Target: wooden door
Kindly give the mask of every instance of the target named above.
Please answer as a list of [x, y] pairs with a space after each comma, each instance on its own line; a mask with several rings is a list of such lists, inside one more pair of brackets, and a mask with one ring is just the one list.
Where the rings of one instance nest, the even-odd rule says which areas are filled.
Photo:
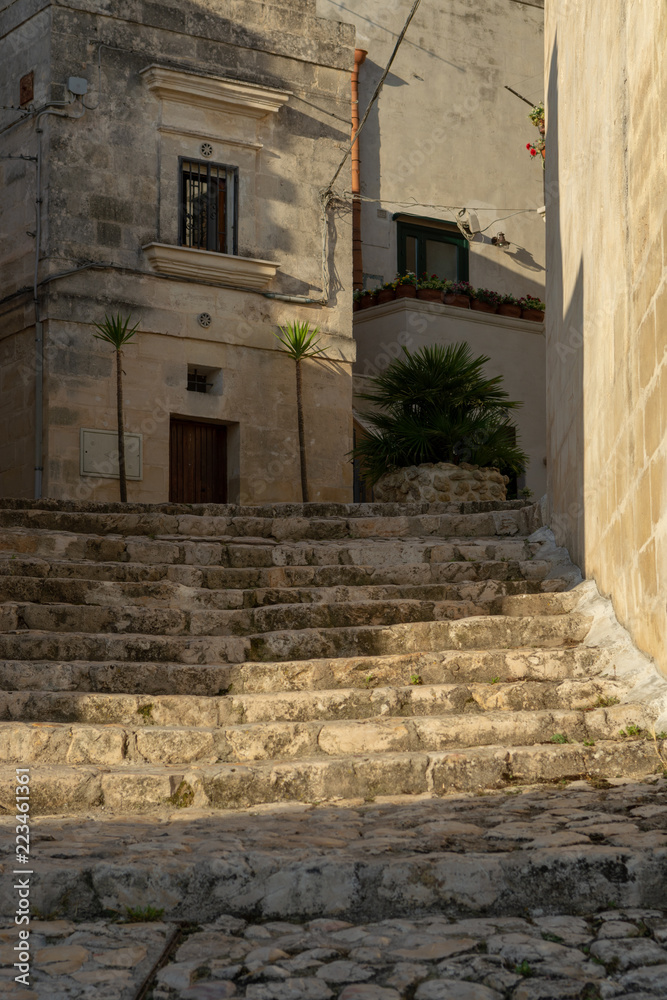
[[226, 427], [214, 424], [172, 417], [170, 424], [170, 501], [188, 503], [227, 503], [227, 466]]

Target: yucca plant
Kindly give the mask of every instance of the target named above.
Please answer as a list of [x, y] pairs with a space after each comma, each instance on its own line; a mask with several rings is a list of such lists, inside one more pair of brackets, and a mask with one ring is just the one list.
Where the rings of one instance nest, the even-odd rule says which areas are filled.
[[372, 391], [361, 396], [378, 408], [364, 414], [365, 420], [376, 432], [366, 436], [352, 452], [361, 462], [365, 477], [373, 484], [385, 473], [393, 469], [430, 462], [469, 463], [481, 466], [497, 466], [506, 474], [524, 472], [528, 456], [516, 445], [516, 428], [509, 418], [510, 411], [522, 404], [508, 399], [508, 393], [501, 388], [502, 376], [487, 378], [481, 369], [490, 359], [485, 356], [474, 357], [468, 343], [427, 346], [412, 354], [403, 346], [404, 356], [394, 360], [383, 373], [371, 379]]
[[281, 345], [284, 352], [294, 360], [296, 373], [296, 391], [299, 449], [302, 502], [308, 502], [309, 498], [308, 490], [307, 467], [303, 402], [302, 373], [302, 362], [308, 359], [324, 359], [324, 348], [320, 347], [320, 343], [318, 338], [319, 327], [311, 328], [308, 322], [295, 321], [279, 328], [280, 332], [275, 334]]
[[111, 344], [115, 351], [116, 357], [117, 428], [118, 438], [118, 454], [120, 493], [121, 502], [127, 502], [127, 489], [124, 439], [122, 365], [122, 348], [135, 334], [138, 328], [138, 324], [129, 329], [130, 317], [123, 319], [119, 313], [113, 318], [105, 314], [104, 323], [94, 325], [98, 332], [93, 335], [97, 338]]

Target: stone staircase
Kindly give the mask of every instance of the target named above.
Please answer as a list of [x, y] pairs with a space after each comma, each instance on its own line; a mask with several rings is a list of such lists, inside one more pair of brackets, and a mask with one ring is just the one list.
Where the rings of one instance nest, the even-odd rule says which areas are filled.
[[629, 685], [613, 676], [613, 651], [588, 644], [592, 618], [580, 609], [580, 596], [544, 557], [539, 507], [526, 502], [392, 505], [286, 504], [254, 508], [82, 504], [4, 500], [0, 507], [0, 809], [13, 814], [14, 766], [31, 767], [31, 814], [92, 813], [114, 815], [170, 809], [239, 809], [280, 802], [371, 801], [385, 795], [440, 795], [577, 779], [639, 778], [658, 771], [654, 742], [620, 737], [650, 729], [654, 714], [628, 699]]

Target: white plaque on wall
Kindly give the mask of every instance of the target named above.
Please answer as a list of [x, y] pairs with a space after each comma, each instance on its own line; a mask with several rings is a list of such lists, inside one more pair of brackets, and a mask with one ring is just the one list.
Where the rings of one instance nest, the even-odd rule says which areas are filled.
[[[116, 430], [101, 430], [80, 428], [80, 475], [107, 478], [119, 478], [118, 457], [118, 436]], [[124, 433], [126, 474], [127, 480], [142, 480], [142, 435], [137, 433]]]

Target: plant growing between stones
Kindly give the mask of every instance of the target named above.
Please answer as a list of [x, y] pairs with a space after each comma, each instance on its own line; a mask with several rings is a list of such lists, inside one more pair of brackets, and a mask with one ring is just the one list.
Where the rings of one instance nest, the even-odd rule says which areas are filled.
[[514, 970], [516, 974], [526, 978], [532, 977], [535, 975], [534, 971], [526, 959], [525, 958], [522, 962], [516, 965]]
[[403, 346], [403, 357], [396, 359], [380, 374], [370, 379], [372, 390], [361, 397], [374, 404], [375, 410], [365, 413], [365, 420], [375, 430], [359, 443], [352, 453], [361, 463], [365, 477], [374, 484], [389, 470], [430, 462], [467, 463], [483, 466], [495, 466], [506, 472], [522, 474], [528, 458], [515, 442], [516, 429], [509, 419], [509, 412], [521, 404], [511, 400], [501, 386], [502, 376], [486, 379], [482, 367], [490, 360], [485, 356], [474, 356], [467, 343], [440, 345], [426, 346], [412, 354]]
[[299, 450], [300, 471], [302, 502], [308, 502], [309, 498], [307, 468], [304, 416], [303, 407], [302, 364], [306, 359], [324, 359], [324, 348], [320, 347], [317, 337], [319, 331], [318, 327], [311, 329], [310, 324], [306, 322], [295, 321], [280, 327], [280, 333], [274, 334], [282, 346], [282, 350], [295, 362], [296, 382], [296, 392]]
[[113, 317], [105, 316], [104, 323], [94, 325], [98, 332], [94, 334], [95, 338], [107, 342], [114, 348], [116, 356], [116, 386], [117, 408], [118, 458], [120, 495], [120, 502], [127, 502], [127, 491], [123, 416], [122, 349], [134, 336], [138, 328], [138, 324], [129, 329], [130, 317], [123, 318], [120, 313]]
[[152, 922], [161, 921], [164, 913], [164, 908], [157, 908], [150, 905], [147, 906], [134, 908], [125, 906], [125, 922], [129, 923]]
[[558, 733], [554, 733], [550, 738], [550, 742], [557, 744], [566, 744], [570, 742], [569, 738], [566, 734]]
[[147, 704], [141, 705], [137, 709], [137, 714], [143, 718], [145, 722], [152, 721], [152, 712], [153, 706], [151, 702]]
[[410, 678], [410, 685], [422, 685], [423, 683], [421, 676], [418, 674], [412, 674]]

